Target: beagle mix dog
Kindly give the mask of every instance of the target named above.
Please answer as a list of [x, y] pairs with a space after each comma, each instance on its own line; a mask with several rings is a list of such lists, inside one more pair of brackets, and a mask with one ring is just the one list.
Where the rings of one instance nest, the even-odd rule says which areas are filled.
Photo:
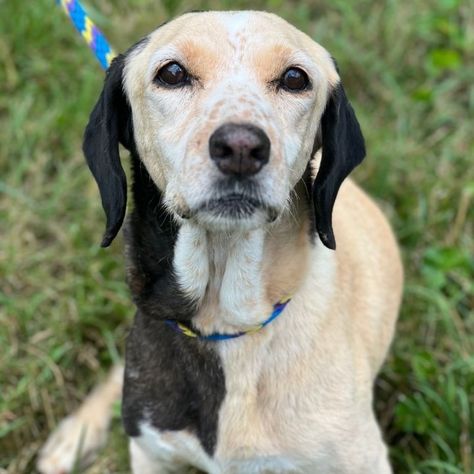
[[398, 249], [389, 225], [373, 201], [346, 176], [365, 158], [364, 139], [331, 55], [308, 36], [273, 14], [252, 11], [188, 13], [162, 26], [113, 61], [85, 133], [84, 150], [87, 162], [98, 184], [107, 220], [102, 246], [109, 246], [121, 227], [126, 211], [127, 186], [119, 155], [119, 142], [131, 153], [134, 207], [125, 227], [128, 280], [137, 311], [127, 342], [125, 371], [117, 367], [106, 383], [91, 394], [81, 408], [61, 424], [40, 453], [39, 470], [48, 474], [70, 472], [79, 450], [79, 461], [90, 460], [104, 440], [112, 404], [123, 390], [122, 413], [129, 439], [133, 474], [197, 472], [217, 473], [391, 473], [388, 456], [372, 407], [373, 382], [390, 346], [401, 298], [402, 270]]

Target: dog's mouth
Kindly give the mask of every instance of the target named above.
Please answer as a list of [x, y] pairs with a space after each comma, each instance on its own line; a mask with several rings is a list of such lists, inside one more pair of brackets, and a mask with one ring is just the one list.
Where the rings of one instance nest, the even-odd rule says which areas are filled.
[[263, 203], [260, 200], [237, 193], [233, 193], [217, 198], [211, 199], [204, 203], [200, 210], [211, 213], [217, 217], [223, 217], [237, 219], [241, 219], [252, 216], [256, 210], [264, 207]]
[[279, 210], [268, 202], [262, 193], [258, 184], [250, 180], [242, 181], [234, 181], [222, 180], [214, 185], [212, 194], [207, 199], [203, 201], [191, 211], [189, 218], [195, 219], [202, 225], [211, 229], [225, 230], [240, 229], [250, 229], [260, 227], [265, 224], [273, 222], [279, 216]]

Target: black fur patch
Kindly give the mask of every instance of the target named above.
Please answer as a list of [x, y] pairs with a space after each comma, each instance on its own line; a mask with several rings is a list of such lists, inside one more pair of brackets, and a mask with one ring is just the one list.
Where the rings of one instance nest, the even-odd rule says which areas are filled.
[[125, 237], [128, 261], [128, 281], [135, 304], [146, 316], [162, 320], [167, 319], [174, 319], [180, 321], [189, 321], [194, 314], [196, 309], [193, 301], [187, 298], [179, 289], [173, 269], [174, 248], [179, 228], [173, 218], [165, 208], [162, 202], [162, 195], [150, 177], [144, 166], [137, 156], [132, 155], [134, 182], [132, 188], [135, 206], [125, 230]]
[[163, 322], [149, 317], [138, 310], [127, 341], [125, 374], [122, 413], [125, 429], [129, 436], [140, 436], [139, 424], [144, 421], [161, 430], [189, 430], [197, 436], [206, 452], [212, 456], [217, 440], [218, 412], [225, 394], [224, 377], [220, 362], [212, 348], [202, 341], [185, 337], [181, 334], [176, 333]]
[[132, 159], [134, 171], [133, 192], [135, 207], [125, 231], [128, 261], [128, 280], [138, 311], [127, 341], [125, 378], [122, 409], [124, 426], [129, 436], [139, 436], [139, 424], [144, 421], [161, 430], [189, 430], [195, 433], [206, 452], [212, 455], [216, 443], [218, 412], [225, 394], [224, 374], [218, 357], [211, 344], [177, 334], [165, 324], [164, 319], [189, 321], [196, 312], [194, 303], [179, 290], [172, 266], [173, 257], [178, 228], [172, 217], [163, 206], [161, 193], [154, 184], [140, 161], [135, 155]]

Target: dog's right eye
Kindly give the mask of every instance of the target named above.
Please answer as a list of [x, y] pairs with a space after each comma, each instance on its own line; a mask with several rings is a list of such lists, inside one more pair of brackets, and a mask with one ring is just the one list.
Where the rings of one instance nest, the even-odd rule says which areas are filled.
[[171, 62], [162, 67], [156, 74], [154, 82], [164, 86], [173, 87], [178, 87], [190, 82], [189, 81], [189, 76], [186, 70], [179, 63], [175, 62]]
[[299, 92], [305, 90], [308, 86], [310, 82], [307, 73], [300, 68], [296, 67], [292, 67], [287, 69], [280, 79], [280, 85], [286, 90], [292, 92]]

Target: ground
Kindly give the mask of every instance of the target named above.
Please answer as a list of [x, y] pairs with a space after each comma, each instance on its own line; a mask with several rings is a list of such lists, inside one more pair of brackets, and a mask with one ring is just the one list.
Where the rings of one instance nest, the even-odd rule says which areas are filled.
[[[379, 0], [232, 1], [202, 0], [98, 0], [85, 3], [119, 52], [171, 16], [187, 10], [219, 8], [232, 9], [247, 8], [272, 10], [301, 28], [329, 49], [338, 62], [347, 92], [357, 112], [367, 141], [368, 158], [356, 173], [356, 179], [379, 201], [392, 223], [401, 245], [406, 269], [405, 295], [396, 340], [376, 387], [376, 408], [389, 445], [396, 473], [438, 473], [473, 474], [474, 456], [471, 442], [474, 437], [474, 213], [471, 205], [474, 195], [474, 67], [474, 4], [472, 0]], [[96, 188], [80, 152], [82, 131], [99, 92], [104, 73], [60, 9], [52, 1], [19, 2], [0, 0], [0, 358], [0, 474], [34, 473], [35, 455], [43, 440], [64, 414], [70, 412], [119, 356], [134, 311], [125, 285], [121, 239], [105, 250], [99, 247], [104, 221]], [[90, 473], [127, 473], [127, 455], [117, 407], [112, 439]]]

